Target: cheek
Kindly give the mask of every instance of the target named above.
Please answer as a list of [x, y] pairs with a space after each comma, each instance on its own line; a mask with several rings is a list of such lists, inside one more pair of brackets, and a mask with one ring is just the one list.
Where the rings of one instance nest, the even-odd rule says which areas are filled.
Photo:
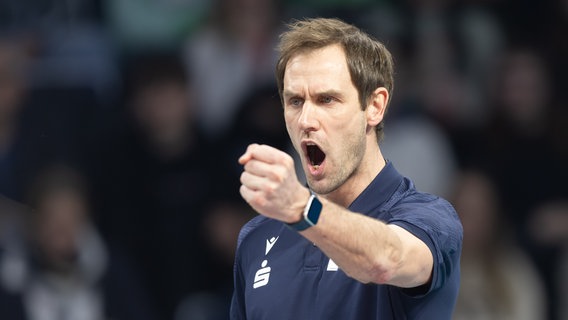
[[295, 148], [298, 148], [299, 144], [296, 137], [299, 136], [299, 130], [297, 124], [297, 123], [291, 116], [287, 115], [285, 115], [284, 119], [287, 133]]
[[284, 120], [285, 120], [285, 124], [287, 132], [290, 137], [292, 137], [293, 127], [289, 118], [290, 117], [285, 117]]
[[335, 136], [329, 140], [331, 140], [333, 144], [339, 144], [339, 142], [343, 142], [343, 147], [350, 147], [344, 144], [349, 144], [358, 143], [360, 139], [364, 139], [367, 131], [367, 122], [364, 113], [360, 112], [362, 113], [351, 114], [341, 118], [342, 119], [336, 119], [328, 124], [328, 131]]

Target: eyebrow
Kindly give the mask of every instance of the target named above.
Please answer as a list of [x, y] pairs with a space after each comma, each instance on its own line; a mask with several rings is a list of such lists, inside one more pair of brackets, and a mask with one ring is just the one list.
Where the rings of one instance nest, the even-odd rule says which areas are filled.
[[[336, 90], [332, 89], [328, 90], [325, 90], [320, 92], [316, 92], [315, 95], [318, 96], [331, 96], [339, 98], [340, 98], [344, 97], [342, 93]], [[282, 94], [284, 98], [288, 98], [292, 97], [303, 96], [303, 94], [296, 93], [288, 90], [284, 90]]]
[[317, 95], [320, 96], [332, 96], [338, 98], [343, 98], [343, 94], [340, 92], [336, 90], [335, 90], [332, 89], [321, 92], [318, 92]]

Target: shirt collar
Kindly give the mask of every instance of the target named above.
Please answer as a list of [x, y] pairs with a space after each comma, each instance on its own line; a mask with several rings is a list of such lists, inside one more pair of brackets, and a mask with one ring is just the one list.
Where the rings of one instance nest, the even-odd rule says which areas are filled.
[[361, 213], [369, 213], [389, 200], [403, 180], [403, 176], [396, 170], [392, 162], [388, 161], [385, 166], [373, 180], [357, 198], [352, 203], [349, 207], [349, 210]]

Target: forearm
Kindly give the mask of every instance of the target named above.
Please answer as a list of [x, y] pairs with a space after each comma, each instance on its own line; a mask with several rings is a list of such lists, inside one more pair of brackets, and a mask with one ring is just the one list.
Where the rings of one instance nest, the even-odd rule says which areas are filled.
[[370, 283], [389, 284], [401, 287], [415, 287], [426, 283], [429, 279], [431, 268], [431, 264], [424, 255], [424, 248], [430, 254], [426, 246], [414, 237], [410, 238], [398, 227], [388, 225], [381, 221], [359, 214], [351, 212], [322, 198], [324, 207], [317, 225], [304, 231], [302, 235], [313, 242], [341, 268], [346, 274], [363, 283]]
[[[352, 212], [321, 197], [323, 207], [317, 224], [300, 233], [321, 248], [345, 272], [352, 277], [364, 283], [382, 283], [405, 287], [415, 287], [426, 283], [430, 278], [433, 262], [433, 258], [429, 248], [419, 239], [402, 228], [392, 225], [388, 225], [378, 220]], [[256, 211], [265, 216], [287, 223], [299, 222], [311, 192], [299, 183], [295, 174], [293, 161], [290, 156], [272, 147], [252, 144], [238, 161], [245, 166], [241, 178], [240, 194]]]

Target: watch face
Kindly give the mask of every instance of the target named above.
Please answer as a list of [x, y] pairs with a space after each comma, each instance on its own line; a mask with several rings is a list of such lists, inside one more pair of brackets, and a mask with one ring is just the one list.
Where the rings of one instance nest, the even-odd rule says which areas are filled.
[[309, 210], [307, 214], [307, 219], [314, 225], [316, 224], [319, 218], [322, 209], [322, 205], [318, 198], [314, 196], [313, 196], [311, 200], [310, 206]]

